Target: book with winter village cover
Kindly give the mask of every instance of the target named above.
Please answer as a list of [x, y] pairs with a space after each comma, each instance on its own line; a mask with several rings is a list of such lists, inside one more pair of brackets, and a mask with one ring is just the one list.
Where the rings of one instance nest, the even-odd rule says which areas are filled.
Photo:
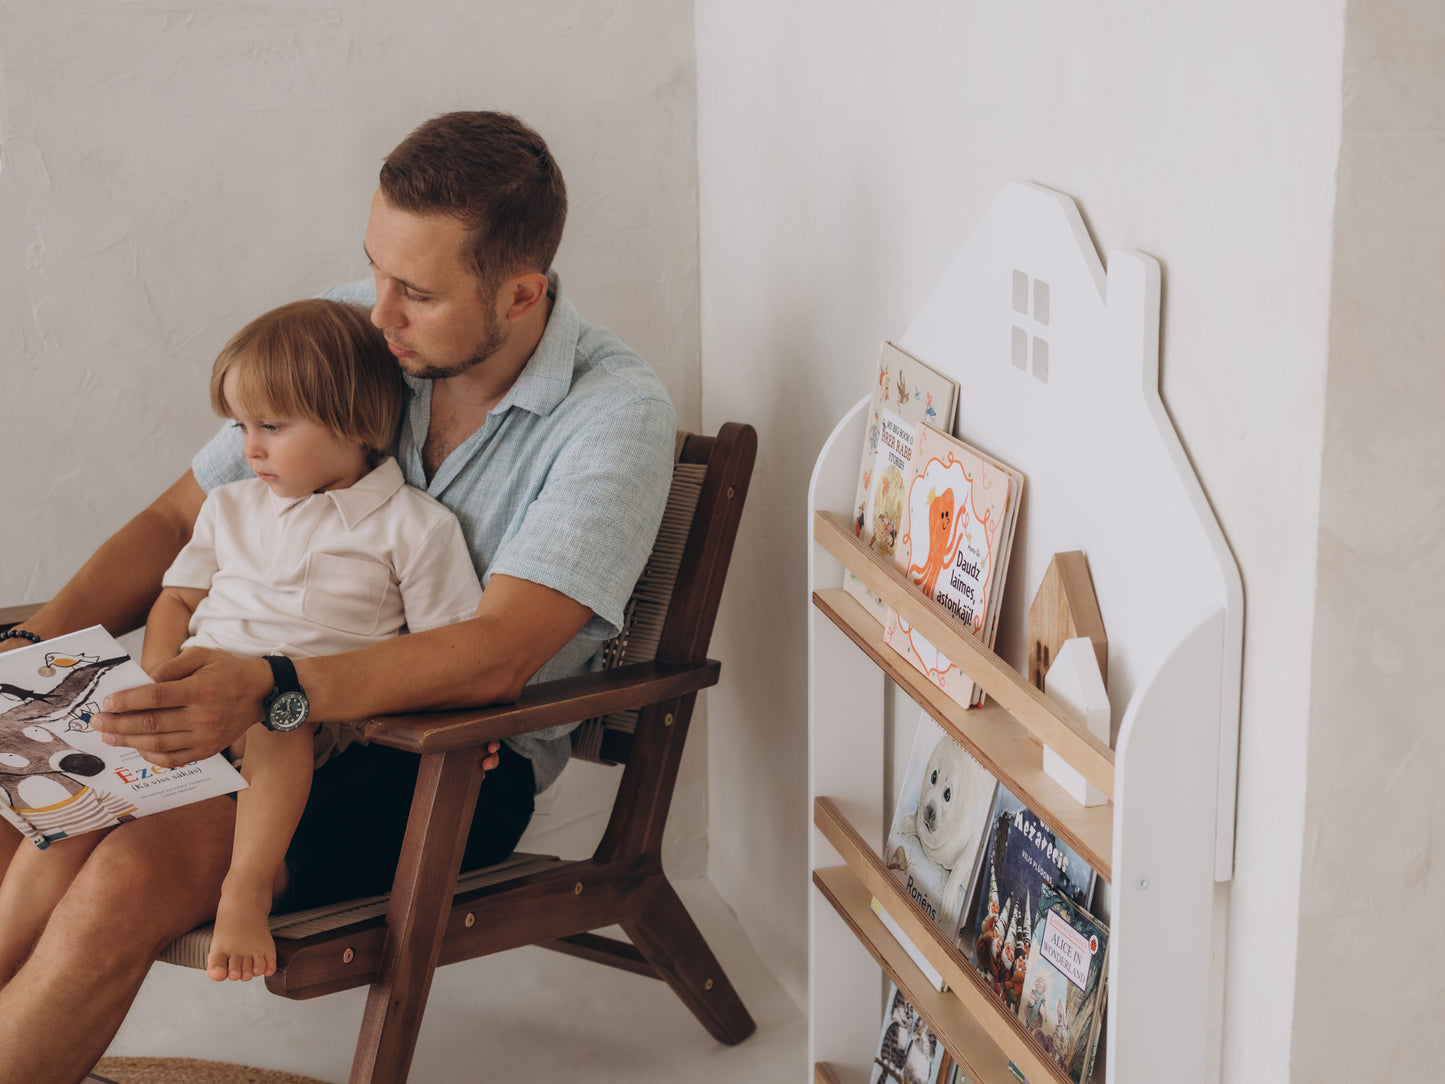
[[[920, 910], [950, 938], [957, 929], [984, 839], [997, 781], [925, 712], [920, 716], [884, 850], [885, 864]], [[881, 919], [938, 989], [943, 989], [943, 978], [881, 908], [877, 908]]]
[[241, 789], [247, 785], [238, 772], [220, 755], [170, 769], [151, 765], [133, 748], [107, 746], [89, 722], [106, 694], [151, 682], [143, 670], [101, 626], [94, 627], [0, 654], [0, 816], [41, 849], [54, 841]]
[[[902, 493], [917, 427], [925, 422], [951, 431], [958, 393], [958, 385], [890, 342], [883, 342], [869, 407], [868, 424], [864, 439], [853, 516], [854, 534], [881, 556], [891, 559], [902, 524], [903, 510]], [[882, 623], [888, 611], [884, 603], [869, 591], [853, 573], [845, 570], [843, 587]]]
[[869, 1084], [944, 1084], [948, 1071], [948, 1060], [944, 1046], [902, 992], [895, 985], [890, 987], [879, 1043], [870, 1074]]
[[[926, 424], [917, 428], [905, 486], [903, 531], [894, 552], [895, 563], [925, 596], [943, 608], [986, 646], [992, 647], [996, 634], [998, 609], [1009, 562], [1024, 476], [970, 445]], [[924, 638], [904, 616], [891, 609], [886, 614], [884, 640], [960, 705], [967, 707], [982, 703], [983, 690]]]
[[1106, 992], [1109, 933], [1107, 926], [1048, 884], [1043, 890], [1026, 961], [1024, 985], [1016, 1014], [1027, 1030], [1075, 1084], [1085, 1084], [1091, 1077], [1101, 1026]]
[[1016, 1012], [1024, 986], [1026, 963], [1045, 886], [1051, 885], [1059, 894], [1081, 908], [1088, 904], [1095, 880], [1095, 871], [1005, 787], [998, 785], [988, 819], [984, 856], [977, 869], [963, 920], [959, 924], [955, 942], [1011, 1013]]

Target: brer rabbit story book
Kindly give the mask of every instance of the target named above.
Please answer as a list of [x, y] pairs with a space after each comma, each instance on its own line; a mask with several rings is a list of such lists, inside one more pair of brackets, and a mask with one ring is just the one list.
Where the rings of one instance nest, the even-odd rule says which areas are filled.
[[[903, 491], [917, 428], [925, 423], [951, 430], [958, 396], [957, 384], [888, 341], [883, 343], [870, 402], [853, 514], [854, 534], [881, 556], [892, 559], [903, 518]], [[845, 570], [843, 587], [882, 623], [888, 608], [850, 572]]]

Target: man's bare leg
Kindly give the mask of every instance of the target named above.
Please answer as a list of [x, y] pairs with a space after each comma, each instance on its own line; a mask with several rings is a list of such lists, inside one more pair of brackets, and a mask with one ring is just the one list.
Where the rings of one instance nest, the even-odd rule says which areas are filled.
[[25, 842], [24, 838], [16, 828], [6, 822], [0, 821], [0, 878], [3, 878], [10, 861], [21, 843]]
[[72, 1083], [81, 1081], [103, 1054], [121, 1024], [156, 956], [171, 940], [213, 916], [230, 855], [235, 812], [234, 803], [223, 796], [121, 825], [96, 847], [55, 910], [25, 964], [0, 993], [0, 1084]]
[[9, 980], [24, 962], [50, 916], [91, 853], [108, 833], [108, 829], [53, 841], [44, 851], [30, 844], [13, 856], [0, 884], [0, 984]]

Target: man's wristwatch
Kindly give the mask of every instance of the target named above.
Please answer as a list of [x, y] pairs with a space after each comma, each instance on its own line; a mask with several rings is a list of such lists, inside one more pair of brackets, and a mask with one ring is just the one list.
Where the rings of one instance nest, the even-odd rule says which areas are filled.
[[281, 655], [268, 655], [263, 657], [270, 666], [273, 674], [274, 688], [263, 701], [265, 716], [262, 721], [266, 728], [275, 732], [287, 732], [297, 729], [307, 720], [310, 708], [309, 701], [299, 682], [294, 664], [289, 658]]

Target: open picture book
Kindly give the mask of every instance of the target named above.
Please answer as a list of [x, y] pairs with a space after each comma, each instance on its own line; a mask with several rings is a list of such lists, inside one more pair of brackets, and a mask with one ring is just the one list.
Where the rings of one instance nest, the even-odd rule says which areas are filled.
[[118, 823], [243, 789], [247, 785], [241, 775], [220, 755], [170, 769], [151, 765], [133, 748], [107, 746], [90, 722], [107, 693], [151, 683], [144, 671], [102, 627], [98, 626], [0, 654], [0, 816], [41, 849], [58, 839], [113, 826]]

